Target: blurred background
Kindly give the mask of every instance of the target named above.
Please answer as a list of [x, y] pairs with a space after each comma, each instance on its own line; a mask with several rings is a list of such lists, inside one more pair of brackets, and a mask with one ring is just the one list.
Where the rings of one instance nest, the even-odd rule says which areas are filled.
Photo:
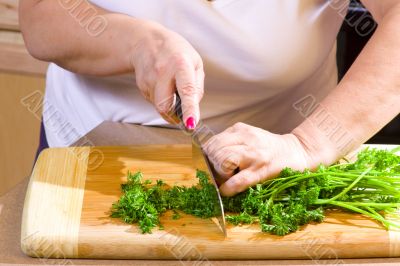
[[0, 195], [4, 194], [8, 190], [30, 174], [38, 142], [40, 121], [21, 104], [21, 99], [37, 90], [44, 91], [45, 80], [44, 78], [47, 64], [34, 59], [26, 51], [18, 25], [18, 0], [0, 0], [0, 126], [1, 130], [0, 137]]
[[[1, 130], [0, 141], [0, 196], [30, 174], [38, 142], [41, 110], [40, 106], [31, 113], [21, 102], [23, 98], [37, 91], [43, 92], [45, 84], [45, 74], [47, 63], [41, 62], [32, 58], [26, 51], [18, 25], [18, 0], [0, 0], [0, 126]], [[354, 0], [352, 3], [338, 38], [338, 56], [339, 78], [344, 75], [374, 31], [376, 25], [363, 7], [358, 1]], [[373, 143], [387, 143], [400, 144], [400, 117], [398, 117], [369, 141]]]

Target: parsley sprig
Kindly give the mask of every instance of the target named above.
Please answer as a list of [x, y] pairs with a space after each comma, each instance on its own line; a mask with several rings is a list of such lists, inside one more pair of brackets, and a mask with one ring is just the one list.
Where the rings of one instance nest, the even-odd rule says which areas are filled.
[[217, 200], [217, 195], [213, 184], [209, 182], [209, 178], [205, 172], [198, 170], [196, 175], [199, 180], [198, 184], [192, 187], [176, 186], [169, 188], [162, 180], [158, 180], [154, 186], [151, 180], [147, 180], [143, 181], [143, 176], [141, 172], [134, 173], [128, 172], [127, 183], [121, 185], [122, 195], [118, 202], [114, 203], [112, 207], [111, 217], [121, 219], [126, 223], [132, 224], [137, 223], [143, 233], [151, 233], [151, 230], [157, 226], [161, 229], [163, 228], [160, 222], [160, 216], [168, 210], [173, 210], [173, 219], [180, 219], [179, 211], [205, 219], [213, 217], [218, 214], [218, 210], [215, 204]]
[[[329, 167], [319, 166], [317, 170], [312, 172], [308, 170], [302, 172], [284, 168], [277, 178], [268, 180], [249, 189], [231, 198], [223, 198], [225, 210], [230, 213], [227, 217], [227, 221], [235, 225], [256, 223], [260, 225], [261, 231], [279, 235], [284, 235], [298, 230], [300, 226], [312, 222], [322, 222], [324, 218], [324, 211], [330, 209], [339, 209], [362, 214], [378, 221], [386, 228], [391, 226], [400, 228], [400, 224], [384, 216], [390, 214], [395, 216], [400, 204], [400, 157], [395, 153], [400, 151], [400, 147], [391, 151], [372, 149], [367, 148], [358, 154], [358, 159], [353, 163], [348, 162], [335, 164]], [[159, 217], [167, 210], [174, 210], [173, 220], [180, 218], [179, 211], [203, 218], [208, 218], [218, 215], [215, 203], [217, 198], [213, 185], [204, 171], [196, 171], [200, 183], [191, 187], [176, 186], [169, 188], [160, 180], [154, 185], [148, 180], [142, 181], [143, 177], [140, 172], [133, 174], [128, 172], [128, 180], [126, 184], [122, 184], [121, 188], [123, 193], [119, 201], [113, 204], [111, 216], [120, 218], [127, 223], [138, 223], [143, 233], [150, 233], [155, 226], [161, 226]]]

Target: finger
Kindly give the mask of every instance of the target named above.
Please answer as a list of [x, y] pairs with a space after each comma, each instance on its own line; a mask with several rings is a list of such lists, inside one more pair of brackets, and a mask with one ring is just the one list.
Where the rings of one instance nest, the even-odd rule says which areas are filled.
[[228, 130], [225, 131], [219, 134], [214, 136], [207, 141], [204, 146], [204, 149], [208, 156], [213, 157], [219, 151], [226, 147], [238, 145], [244, 145], [245, 141], [242, 135], [237, 132], [231, 132], [229, 128]]
[[[234, 127], [229, 127], [220, 133], [211, 137], [205, 142], [203, 147], [206, 151], [210, 149], [211, 149], [212, 146], [221, 139], [223, 139], [230, 134], [234, 133], [236, 131], [232, 128]], [[236, 144], [239, 145], [240, 143]]]
[[174, 113], [175, 107], [174, 109], [175, 97], [175, 85], [172, 79], [168, 79], [167, 77], [159, 80], [155, 87], [154, 92], [154, 96], [153, 103], [156, 109], [163, 118], [168, 122], [172, 124], [176, 124], [178, 122]]
[[217, 152], [214, 157], [210, 157], [211, 162], [212, 162], [215, 169], [222, 179], [226, 179], [234, 175], [238, 169], [244, 169], [250, 166], [253, 158], [250, 155], [251, 153], [245, 145], [238, 145], [226, 147]]
[[196, 71], [196, 80], [197, 88], [199, 88], [199, 95], [198, 93], [199, 103], [202, 99], [204, 94], [204, 83], [205, 75], [202, 64]]
[[239, 193], [244, 191], [248, 188], [253, 186], [259, 183], [268, 176], [264, 173], [266, 172], [261, 169], [256, 169], [246, 168], [237, 174], [233, 176], [223, 184], [219, 187], [220, 193], [224, 196], [228, 197], [233, 196]]
[[153, 103], [151, 97], [150, 91], [150, 87], [148, 83], [147, 83], [143, 77], [139, 76], [139, 74], [137, 74], [136, 82], [137, 86], [138, 87], [140, 92], [145, 99], [149, 102]]
[[203, 87], [199, 88], [196, 79], [196, 73], [194, 68], [191, 64], [183, 63], [175, 74], [175, 80], [178, 93], [181, 97], [182, 105], [183, 120], [187, 128], [191, 130], [194, 130], [200, 118], [199, 103], [203, 93]]

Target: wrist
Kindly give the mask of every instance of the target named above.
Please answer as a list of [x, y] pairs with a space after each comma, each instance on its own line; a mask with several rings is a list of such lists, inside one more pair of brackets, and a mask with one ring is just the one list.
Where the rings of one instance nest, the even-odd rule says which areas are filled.
[[148, 20], [139, 19], [135, 19], [131, 24], [131, 30], [128, 55], [129, 55], [129, 66], [133, 71], [143, 57], [154, 56], [152, 53], [156, 53], [159, 49], [159, 46], [163, 45], [166, 38], [167, 29], [159, 23]]
[[346, 154], [342, 154], [344, 153], [328, 136], [324, 135], [322, 131], [307, 118], [304, 122], [297, 127], [291, 132], [298, 140], [301, 144], [305, 151], [308, 161], [308, 168], [312, 169], [316, 168], [319, 164], [329, 165], [337, 161]]
[[151, 49], [151, 47], [147, 47], [151, 42], [150, 40], [155, 38], [158, 32], [162, 30], [163, 26], [158, 24], [158, 23], [147, 20], [134, 18], [126, 15], [113, 13], [108, 15], [107, 16], [110, 26], [110, 32], [114, 32], [109, 37], [110, 44], [109, 47], [109, 56], [114, 57], [114, 62], [119, 62], [126, 73], [133, 72], [135, 68], [135, 58], [143, 53], [143, 49]]

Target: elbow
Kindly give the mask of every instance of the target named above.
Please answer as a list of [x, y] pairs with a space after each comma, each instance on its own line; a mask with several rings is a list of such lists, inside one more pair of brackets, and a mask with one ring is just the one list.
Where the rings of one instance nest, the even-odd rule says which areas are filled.
[[48, 54], [46, 53], [44, 47], [43, 49], [43, 44], [37, 41], [32, 37], [28, 35], [30, 34], [24, 33], [21, 29], [25, 45], [25, 46], [29, 54], [33, 57], [39, 60], [44, 61], [52, 61]]
[[31, 56], [39, 60], [46, 61], [50, 61], [47, 54], [45, 53], [43, 48], [41, 48], [42, 44], [34, 40], [29, 34], [22, 32], [22, 35], [24, 39], [25, 45], [26, 48]]
[[24, 40], [25, 46], [30, 55], [35, 58], [42, 61], [52, 61], [52, 59], [48, 52], [47, 53], [46, 45], [42, 40], [41, 42], [41, 37], [36, 33], [28, 27], [25, 27], [21, 26], [21, 32]]
[[37, 59], [44, 61], [51, 61], [51, 57], [47, 51], [46, 42], [44, 36], [41, 36], [45, 33], [43, 30], [41, 19], [39, 14], [40, 12], [38, 3], [42, 1], [26, 0], [21, 0], [19, 6], [19, 22], [20, 30], [24, 39], [25, 45], [30, 55]]

